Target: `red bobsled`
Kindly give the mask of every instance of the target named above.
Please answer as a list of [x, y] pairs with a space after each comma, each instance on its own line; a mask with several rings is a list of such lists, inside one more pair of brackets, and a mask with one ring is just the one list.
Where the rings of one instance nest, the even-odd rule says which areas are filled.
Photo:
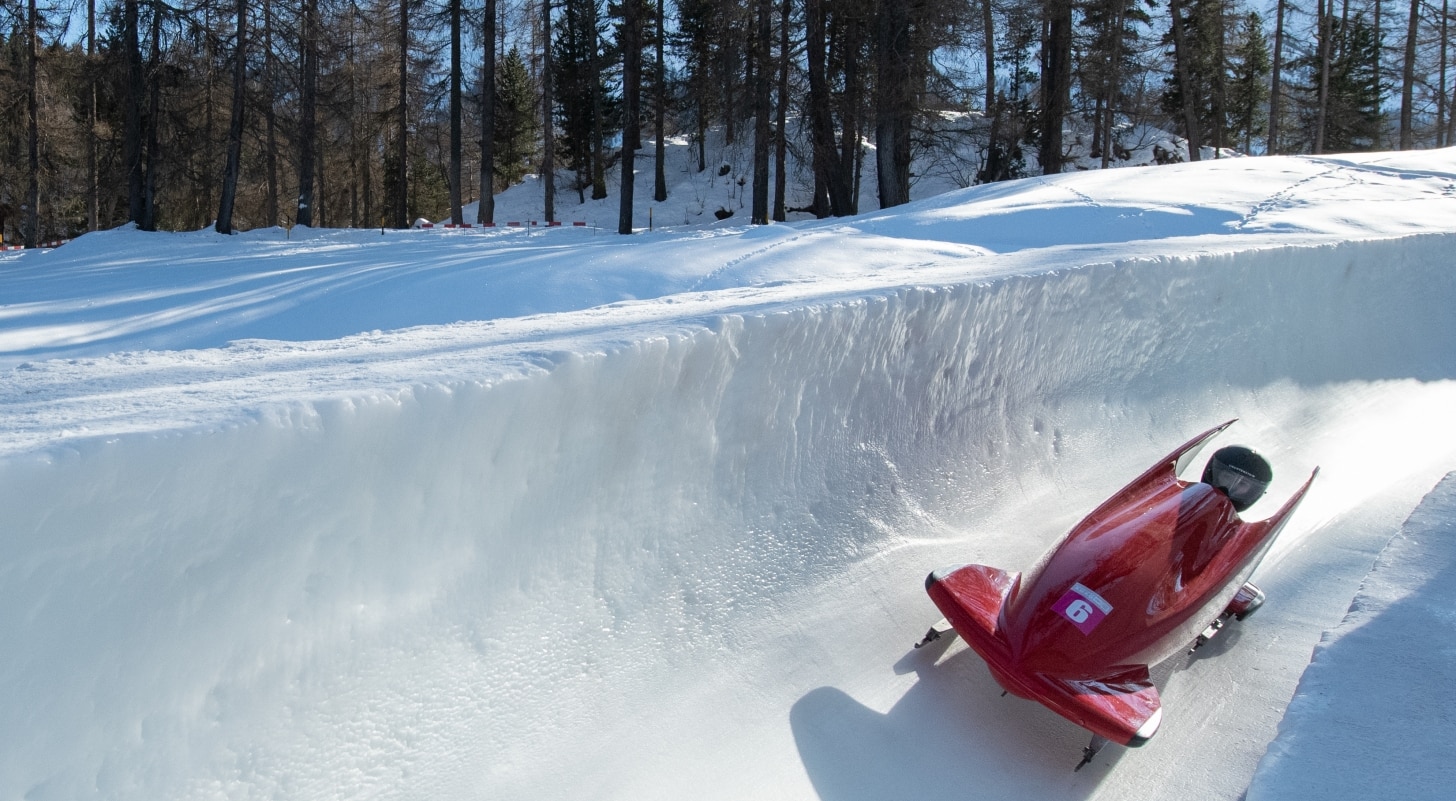
[[[1318, 471], [1269, 519], [1245, 523], [1237, 513], [1253, 502], [1229, 487], [1223, 476], [1209, 477], [1224, 452], [1254, 453], [1239, 447], [1221, 449], [1205, 472], [1205, 482], [1183, 482], [1178, 476], [1206, 443], [1234, 423], [1230, 421], [1190, 440], [1110, 498], [1070, 531], [1037, 565], [1023, 575], [974, 564], [933, 571], [926, 581], [927, 592], [947, 618], [930, 631], [921, 645], [954, 630], [984, 659], [998, 683], [1010, 693], [1039, 702], [1096, 735], [1084, 755], [1084, 765], [1105, 740], [1138, 747], [1154, 735], [1161, 720], [1161, 702], [1149, 668], [1212, 636], [1228, 617], [1244, 618], [1263, 602], [1263, 594], [1247, 580], [1305, 494]], [[1260, 483], [1251, 494], [1256, 501], [1270, 478], [1266, 461], [1254, 454], [1265, 475], [1252, 477], [1241, 469], [1228, 474], [1234, 482]]]

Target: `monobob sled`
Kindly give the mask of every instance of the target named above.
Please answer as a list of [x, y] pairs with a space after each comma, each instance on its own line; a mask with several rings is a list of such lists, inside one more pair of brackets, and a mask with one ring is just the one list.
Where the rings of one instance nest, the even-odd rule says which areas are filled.
[[1111, 497], [1066, 534], [1037, 565], [1022, 575], [978, 564], [937, 569], [926, 579], [926, 591], [944, 616], [916, 647], [958, 633], [986, 663], [996, 681], [1008, 692], [1038, 702], [1094, 734], [1078, 768], [1088, 763], [1107, 741], [1139, 747], [1156, 733], [1163, 712], [1149, 668], [1212, 638], [1230, 618], [1241, 620], [1262, 605], [1265, 595], [1248, 580], [1311, 485], [1318, 470], [1268, 519], [1247, 523], [1238, 515], [1261, 497], [1273, 476], [1267, 461], [1241, 445], [1225, 447], [1213, 454], [1198, 483], [1177, 478], [1207, 443], [1233, 424], [1232, 420], [1191, 439]]

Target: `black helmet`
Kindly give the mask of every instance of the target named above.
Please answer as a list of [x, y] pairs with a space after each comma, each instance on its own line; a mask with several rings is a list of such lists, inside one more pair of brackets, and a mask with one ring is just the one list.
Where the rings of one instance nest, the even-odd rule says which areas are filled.
[[1203, 473], [1202, 481], [1222, 490], [1228, 497], [1237, 511], [1241, 512], [1253, 505], [1263, 495], [1272, 479], [1272, 470], [1267, 460], [1248, 447], [1234, 445], [1219, 449], [1210, 459]]

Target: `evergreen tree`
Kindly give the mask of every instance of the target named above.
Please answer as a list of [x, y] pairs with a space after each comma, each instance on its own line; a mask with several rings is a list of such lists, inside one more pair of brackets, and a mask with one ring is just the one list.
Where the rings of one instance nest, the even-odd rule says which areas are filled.
[[1335, 54], [1329, 65], [1328, 100], [1323, 139], [1325, 150], [1329, 152], [1369, 151], [1377, 149], [1385, 116], [1381, 108], [1382, 89], [1380, 77], [1375, 69], [1375, 53], [1380, 46], [1373, 28], [1361, 14], [1349, 19], [1332, 19], [1330, 28]]
[[1317, 30], [1322, 31], [1329, 41], [1315, 43], [1306, 54], [1290, 63], [1290, 67], [1306, 78], [1303, 82], [1291, 82], [1291, 93], [1297, 107], [1291, 113], [1300, 128], [1295, 134], [1281, 136], [1281, 149], [1287, 152], [1344, 152], [1376, 149], [1385, 120], [1381, 106], [1384, 88], [1375, 66], [1374, 51], [1379, 45], [1373, 27], [1360, 12], [1351, 17], [1328, 16]]
[[519, 182], [538, 157], [537, 141], [540, 131], [540, 123], [536, 110], [536, 89], [531, 79], [527, 66], [518, 49], [513, 47], [504, 57], [499, 66], [495, 91], [495, 122], [494, 141], [496, 152], [496, 174], [501, 186], [509, 186]]
[[1093, 132], [1091, 155], [1102, 159], [1103, 168], [1110, 166], [1114, 154], [1120, 149], [1114, 134], [1117, 119], [1128, 114], [1129, 99], [1126, 85], [1146, 70], [1139, 61], [1140, 33], [1152, 21], [1147, 11], [1147, 0], [1088, 0], [1082, 8], [1082, 37], [1081, 56], [1077, 72], [1084, 100], [1090, 97]]
[[1226, 74], [1223, 56], [1223, 14], [1226, 0], [1174, 0], [1170, 5], [1170, 29], [1166, 42], [1173, 46], [1174, 74], [1166, 78], [1162, 106], [1169, 116], [1183, 121], [1183, 134], [1189, 143], [1189, 159], [1199, 160], [1201, 147], [1205, 145], [1222, 146], [1227, 142], [1227, 121], [1224, 117], [1223, 100]]
[[718, 68], [724, 60], [718, 53], [724, 46], [724, 32], [723, 5], [719, 0], [677, 0], [678, 18], [677, 34], [670, 38], [678, 57], [687, 66], [683, 89], [693, 109], [695, 133], [693, 140], [697, 147], [697, 171], [706, 170], [706, 140], [708, 127], [722, 112], [717, 76]]
[[1267, 129], [1267, 105], [1270, 88], [1268, 80], [1271, 68], [1269, 46], [1263, 30], [1263, 21], [1256, 12], [1251, 11], [1241, 19], [1231, 53], [1232, 57], [1229, 78], [1229, 132], [1236, 139], [1242, 139], [1244, 153], [1252, 153], [1254, 137]]
[[560, 134], [557, 143], [563, 165], [576, 174], [575, 188], [583, 202], [585, 186], [593, 186], [593, 198], [606, 197], [604, 182], [605, 158], [600, 145], [616, 131], [608, 120], [615, 114], [615, 99], [607, 82], [606, 65], [615, 61], [615, 54], [601, 52], [602, 32], [600, 0], [563, 0], [560, 24], [556, 26], [553, 46], [554, 112]]

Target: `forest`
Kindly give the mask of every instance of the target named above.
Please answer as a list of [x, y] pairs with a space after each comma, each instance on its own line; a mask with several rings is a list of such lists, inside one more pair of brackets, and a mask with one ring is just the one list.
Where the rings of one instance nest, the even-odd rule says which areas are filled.
[[[706, 149], [710, 134], [752, 149], [752, 222], [854, 214], [867, 196], [884, 208], [908, 202], [919, 165], [939, 164], [968, 185], [1064, 171], [1074, 137], [1103, 168], [1118, 166], [1145, 130], [1169, 131], [1188, 144], [1165, 160], [1443, 147], [1456, 137], [1447, 0], [795, 0], [126, 0], [0, 0], [0, 240], [27, 246], [131, 222], [143, 230], [245, 230], [270, 226], [405, 227], [418, 218], [492, 224], [494, 195], [531, 174], [555, 176], [541, 183], [546, 220], [580, 197], [620, 198], [619, 232], [631, 234], [634, 192], [666, 198], [662, 142], [674, 136], [694, 146], [699, 170], [715, 169]], [[809, 166], [810, 181], [785, 178], [789, 159]], [[874, 185], [862, 185], [865, 159], [874, 159]], [[625, 151], [637, 168], [620, 170]], [[472, 221], [462, 211], [478, 199]]]

